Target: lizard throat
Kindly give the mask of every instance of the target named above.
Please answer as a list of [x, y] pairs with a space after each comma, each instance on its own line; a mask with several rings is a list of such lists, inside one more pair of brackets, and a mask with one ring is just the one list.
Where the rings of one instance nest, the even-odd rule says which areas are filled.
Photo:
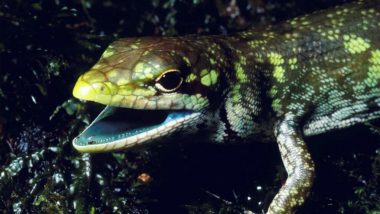
[[187, 124], [191, 121], [196, 120], [201, 113], [189, 111], [148, 110], [140, 110], [121, 108], [106, 106], [104, 109], [88, 127], [77, 137], [73, 141], [73, 146], [80, 152], [103, 152], [120, 150], [150, 141], [154, 140], [161, 137], [166, 136], [178, 130], [186, 128]]

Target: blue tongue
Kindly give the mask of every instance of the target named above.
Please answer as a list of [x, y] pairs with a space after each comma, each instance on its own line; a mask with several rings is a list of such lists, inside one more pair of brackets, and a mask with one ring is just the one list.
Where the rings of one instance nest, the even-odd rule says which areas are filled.
[[163, 123], [161, 124], [164, 124], [173, 120], [180, 118], [182, 118], [192, 113], [190, 112], [173, 112], [169, 113], [167, 117]]

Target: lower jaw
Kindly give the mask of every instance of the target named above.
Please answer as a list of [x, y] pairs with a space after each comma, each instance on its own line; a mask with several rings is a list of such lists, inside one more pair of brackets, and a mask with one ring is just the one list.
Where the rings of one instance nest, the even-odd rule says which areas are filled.
[[108, 106], [106, 106], [98, 116], [80, 135], [73, 140], [73, 144], [76, 149], [81, 152], [101, 152], [121, 150], [127, 148], [153, 140], [157, 138], [171, 134], [173, 132], [186, 126], [186, 123], [199, 117], [200, 113], [188, 111], [177, 111], [143, 110], [124, 109]]

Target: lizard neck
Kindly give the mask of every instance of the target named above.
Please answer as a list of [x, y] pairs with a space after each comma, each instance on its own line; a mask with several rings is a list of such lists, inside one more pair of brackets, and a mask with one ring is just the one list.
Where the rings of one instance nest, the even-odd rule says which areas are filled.
[[228, 38], [220, 37], [218, 42], [224, 51], [223, 55], [227, 58], [228, 63], [226, 68], [223, 72], [226, 84], [224, 92], [225, 96], [219, 112], [221, 122], [220, 127], [224, 133], [223, 141], [233, 142], [236, 141], [245, 141], [254, 139], [261, 142], [273, 139], [273, 132], [269, 127], [273, 127], [273, 119], [272, 112], [268, 111], [271, 103], [267, 93], [271, 85], [272, 80], [271, 71], [273, 66], [267, 63], [267, 59], [264, 58], [265, 54], [261, 52], [259, 46], [255, 47], [247, 45], [248, 42], [255, 42], [254, 38], [245, 38], [239, 34]]

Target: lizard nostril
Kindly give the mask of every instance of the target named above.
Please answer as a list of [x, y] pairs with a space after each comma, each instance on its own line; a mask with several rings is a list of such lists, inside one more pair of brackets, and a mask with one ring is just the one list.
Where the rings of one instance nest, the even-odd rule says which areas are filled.
[[98, 93], [105, 94], [110, 94], [111, 92], [110, 90], [105, 84], [101, 83], [96, 83], [92, 84], [92, 86]]

